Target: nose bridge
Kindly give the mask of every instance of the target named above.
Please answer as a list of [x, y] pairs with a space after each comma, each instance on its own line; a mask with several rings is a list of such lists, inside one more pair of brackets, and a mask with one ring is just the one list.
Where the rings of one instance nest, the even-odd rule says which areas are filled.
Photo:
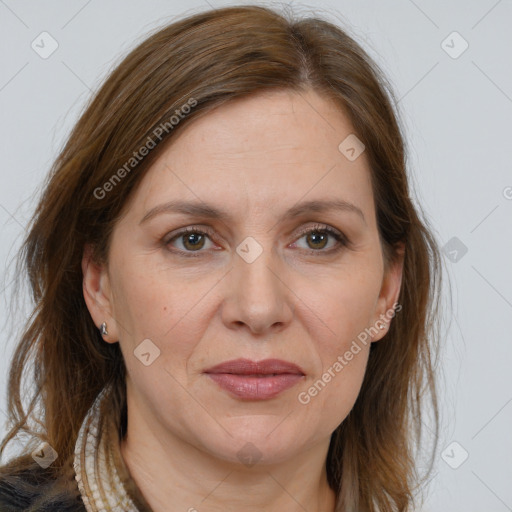
[[264, 240], [260, 236], [259, 240], [251, 236], [247, 236], [236, 248], [236, 256], [234, 259], [234, 269], [236, 276], [236, 286], [240, 285], [242, 291], [251, 291], [252, 297], [262, 296], [269, 300], [276, 299], [276, 295], [280, 293], [279, 287], [277, 282], [276, 271], [274, 268], [276, 264], [274, 257], [270, 239]]
[[244, 322], [254, 331], [263, 330], [270, 327], [276, 323], [286, 323], [290, 318], [290, 308], [287, 302], [286, 288], [279, 278], [279, 272], [270, 241], [258, 240], [252, 237], [247, 237], [237, 246], [233, 261], [229, 294], [229, 303], [226, 308], [228, 322]]

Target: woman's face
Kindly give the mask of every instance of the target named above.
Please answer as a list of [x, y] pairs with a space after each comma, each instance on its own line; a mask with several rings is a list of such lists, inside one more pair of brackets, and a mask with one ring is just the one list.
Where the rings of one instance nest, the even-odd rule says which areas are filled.
[[[349, 139], [339, 146], [354, 130], [336, 105], [311, 91], [304, 93], [278, 91], [228, 103], [188, 125], [151, 166], [113, 232], [108, 269], [84, 264], [86, 301], [97, 326], [106, 320], [109, 332], [106, 341], [119, 342], [126, 363], [129, 416], [145, 422], [147, 428], [224, 460], [258, 459], [262, 464], [281, 461], [319, 446], [326, 451], [331, 433], [345, 419], [359, 394], [371, 343], [386, 334], [390, 310], [398, 297], [402, 270], [396, 265], [385, 274], [376, 221], [369, 169], [364, 151], [354, 159], [360, 149]], [[250, 366], [243, 363], [208, 372], [218, 364], [240, 359], [256, 362], [278, 358], [284, 365]]]

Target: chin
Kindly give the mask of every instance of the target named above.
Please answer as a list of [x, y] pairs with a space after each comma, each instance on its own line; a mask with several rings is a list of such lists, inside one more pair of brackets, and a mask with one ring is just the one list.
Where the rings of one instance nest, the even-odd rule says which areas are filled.
[[305, 450], [308, 444], [314, 445], [314, 440], [303, 437], [305, 433], [303, 427], [297, 425], [291, 428], [283, 419], [276, 416], [261, 416], [239, 418], [241, 422], [233, 421], [228, 425], [223, 424], [226, 430], [218, 426], [215, 436], [211, 435], [201, 440], [203, 447], [215, 457], [230, 462], [244, 465], [251, 468], [255, 463], [269, 465], [281, 463], [292, 458]]

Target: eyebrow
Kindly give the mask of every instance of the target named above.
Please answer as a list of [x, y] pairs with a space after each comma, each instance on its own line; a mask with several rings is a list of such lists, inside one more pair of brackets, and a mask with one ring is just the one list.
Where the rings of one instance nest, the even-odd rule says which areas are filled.
[[[141, 220], [139, 225], [160, 214], [167, 213], [175, 213], [207, 218], [227, 222], [232, 221], [231, 215], [227, 212], [211, 204], [203, 202], [194, 202], [179, 200], [174, 200], [156, 206], [148, 211]], [[343, 199], [332, 199], [330, 200], [313, 200], [300, 203], [293, 206], [284, 213], [277, 221], [282, 221], [286, 219], [307, 214], [314, 212], [319, 213], [330, 211], [340, 211], [354, 213], [361, 217], [361, 218], [366, 225], [366, 220], [361, 209], [355, 205]]]

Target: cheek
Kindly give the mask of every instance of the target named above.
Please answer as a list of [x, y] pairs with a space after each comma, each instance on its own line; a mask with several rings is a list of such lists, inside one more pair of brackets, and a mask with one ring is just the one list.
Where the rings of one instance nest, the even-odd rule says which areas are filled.
[[311, 329], [317, 330], [310, 332], [311, 338], [317, 340], [317, 348], [324, 367], [332, 363], [340, 355], [350, 348], [351, 342], [355, 339], [369, 327], [374, 316], [381, 285], [381, 277], [377, 270], [368, 265], [363, 268], [354, 266], [342, 270], [334, 278], [333, 274], [327, 278], [318, 280], [315, 288], [305, 287], [299, 292], [315, 318], [309, 313]]
[[316, 437], [321, 438], [332, 433], [346, 418], [357, 400], [364, 377], [369, 351], [369, 346], [353, 347], [347, 342], [341, 350], [337, 350], [323, 367], [320, 373], [308, 381], [299, 391], [297, 398], [297, 407], [301, 413], [296, 418], [302, 418], [304, 429], [314, 432]]
[[200, 294], [195, 288], [186, 286], [179, 275], [172, 274], [166, 269], [161, 269], [151, 263], [151, 258], [140, 259], [134, 258], [130, 260], [125, 260], [117, 267], [114, 275], [115, 291], [115, 313], [121, 324], [119, 329], [136, 343], [136, 339], [155, 338], [155, 342], [159, 342], [166, 334], [180, 327], [180, 322], [185, 321], [188, 313], [199, 302]]
[[[186, 385], [187, 379], [188, 362], [194, 353], [210, 321], [206, 305], [208, 301], [207, 295], [217, 281], [214, 276], [206, 276], [193, 282], [176, 271], [150, 264], [152, 259], [146, 257], [144, 261], [139, 263], [136, 257], [130, 260], [126, 258], [115, 267], [114, 279], [115, 287], [115, 316], [119, 321], [120, 343], [128, 372], [142, 385], [144, 380], [148, 385], [158, 387], [159, 383], [170, 378], [165, 369], [182, 385]], [[159, 355], [150, 366], [145, 366], [134, 355], [141, 352], [138, 347], [148, 346], [152, 357], [152, 351]]]
[[362, 271], [341, 272], [336, 280], [325, 281], [321, 293], [309, 293], [306, 300], [309, 306], [316, 314], [310, 316], [309, 329], [318, 361], [314, 369], [314, 373], [301, 389], [302, 394], [298, 398], [299, 403], [316, 410], [323, 416], [327, 426], [334, 429], [346, 417], [356, 400], [364, 377], [371, 343], [370, 327], [380, 288], [380, 275], [376, 272], [370, 272], [367, 267]]

